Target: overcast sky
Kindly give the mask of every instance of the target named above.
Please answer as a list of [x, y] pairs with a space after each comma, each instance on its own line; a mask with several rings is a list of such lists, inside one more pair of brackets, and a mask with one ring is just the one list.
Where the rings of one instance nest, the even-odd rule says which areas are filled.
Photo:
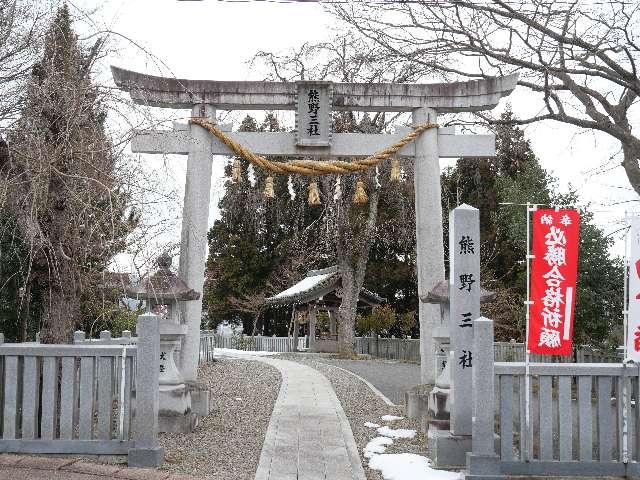
[[[181, 2], [174, 0], [73, 0], [69, 6], [84, 9], [98, 9], [92, 17], [98, 20], [98, 26], [107, 28], [123, 36], [118, 42], [121, 51], [110, 56], [101, 67], [104, 74], [109, 63], [133, 70], [156, 74], [160, 72], [183, 78], [223, 80], [261, 80], [265, 72], [252, 70], [248, 62], [258, 50], [281, 51], [299, 46], [305, 42], [316, 42], [330, 38], [337, 21], [318, 4], [255, 2], [240, 3], [205, 0], [201, 2]], [[620, 228], [625, 211], [637, 210], [636, 196], [631, 190], [618, 158], [613, 162], [608, 159], [618, 151], [617, 144], [603, 134], [584, 133], [556, 123], [527, 125], [525, 131], [544, 168], [559, 178], [561, 186], [571, 185], [578, 190], [583, 202], [591, 202], [599, 224], [609, 233]], [[186, 161], [178, 157], [170, 161], [169, 171], [177, 197], [181, 199]], [[223, 192], [222, 161], [214, 164], [214, 172], [210, 222], [217, 216], [217, 200]], [[529, 96], [517, 90], [509, 99], [515, 112], [521, 115], [534, 113], [538, 106], [529, 103]], [[144, 155], [142, 161], [158, 166], [159, 159]], [[618, 241], [612, 253], [623, 254], [623, 242]], [[177, 228], [180, 205], [176, 205], [174, 236]], [[145, 54], [141, 49], [151, 53], [155, 58]], [[499, 108], [504, 108], [504, 99]]]

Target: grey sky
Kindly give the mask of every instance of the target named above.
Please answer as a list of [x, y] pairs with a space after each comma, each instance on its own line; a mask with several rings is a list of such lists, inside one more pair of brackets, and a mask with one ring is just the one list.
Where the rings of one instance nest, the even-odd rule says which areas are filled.
[[[264, 72], [255, 70], [247, 63], [258, 50], [280, 51], [298, 46], [305, 42], [314, 42], [330, 38], [336, 21], [317, 3], [233, 3], [212, 1], [192, 2], [179, 2], [175, 0], [75, 0], [70, 3], [84, 9], [98, 8], [95, 17], [111, 30], [123, 35], [151, 53], [164, 64], [160, 70], [160, 64], [123, 39], [117, 42], [122, 48], [103, 62], [102, 69], [105, 75], [109, 62], [128, 69], [155, 74], [173, 74], [178, 77], [224, 80], [258, 80], [264, 78]], [[597, 222], [609, 233], [620, 228], [625, 211], [637, 209], [637, 202], [614, 204], [637, 198], [630, 188], [619, 159], [608, 161], [617, 151], [616, 143], [605, 135], [581, 132], [573, 128], [555, 123], [526, 125], [525, 131], [544, 168], [559, 178], [561, 187], [570, 184], [579, 191], [583, 203], [592, 202]], [[515, 112], [521, 115], [535, 113], [541, 106], [531, 102], [528, 94], [516, 91], [509, 99]], [[215, 217], [217, 201], [223, 192], [222, 161], [214, 169], [211, 222]], [[171, 168], [177, 198], [181, 196], [185, 162], [177, 158]], [[618, 241], [612, 253], [623, 254], [623, 242]], [[159, 160], [146, 155], [145, 162], [158, 164]]]

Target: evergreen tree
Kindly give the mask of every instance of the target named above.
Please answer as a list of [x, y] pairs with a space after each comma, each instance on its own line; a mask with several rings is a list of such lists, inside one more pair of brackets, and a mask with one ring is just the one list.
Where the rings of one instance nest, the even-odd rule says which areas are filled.
[[34, 65], [20, 119], [8, 138], [9, 154], [0, 168], [7, 181], [5, 212], [16, 220], [28, 257], [28, 268], [22, 282], [27, 290], [34, 285], [43, 290], [41, 336], [43, 342], [56, 343], [70, 340], [74, 329], [81, 321], [81, 296], [98, 285], [97, 274], [103, 270], [113, 255], [123, 249], [126, 235], [135, 226], [136, 220], [133, 212], [126, 216], [127, 196], [117, 172], [117, 157], [105, 131], [106, 114], [101, 104], [99, 91], [91, 80], [91, 69], [100, 47], [100, 41], [87, 51], [78, 42], [67, 7], [63, 6], [58, 12], [46, 36], [42, 59]]
[[[319, 220], [323, 212], [322, 208], [310, 208], [307, 204], [307, 181], [297, 176], [273, 175], [275, 198], [267, 198], [264, 194], [265, 181], [268, 174], [260, 169], [252, 169], [255, 180], [255, 187], [249, 180], [249, 162], [238, 158], [242, 166], [242, 180], [236, 183], [228, 182], [225, 194], [219, 203], [220, 219], [216, 220], [208, 234], [209, 250], [204, 300], [210, 327], [215, 327], [222, 319], [244, 324], [245, 333], [266, 325], [266, 334], [272, 333], [276, 320], [278, 333], [285, 334], [290, 314], [273, 310], [266, 312], [261, 300], [281, 289], [288, 288], [287, 282], [296, 281], [310, 269], [327, 266], [329, 260], [323, 253], [327, 247], [323, 243], [322, 224]], [[276, 117], [269, 113], [260, 125], [248, 115], [241, 124], [239, 131], [282, 131]], [[230, 176], [232, 166], [228, 164], [226, 174]], [[294, 199], [289, 192], [290, 188], [294, 193]]]
[[[449, 209], [466, 202], [481, 210], [481, 263], [483, 286], [497, 292], [497, 300], [483, 307], [484, 314], [496, 321], [496, 337], [505, 340], [512, 338], [523, 340], [525, 330], [526, 268], [526, 202], [544, 205], [575, 205], [579, 199], [575, 193], [561, 194], [558, 190], [555, 179], [542, 169], [522, 130], [510, 123], [496, 128], [497, 155], [495, 159], [471, 160], [459, 160], [456, 167], [443, 173], [443, 206]], [[607, 340], [615, 341], [610, 334], [622, 321], [622, 295], [623, 271], [622, 262], [609, 257], [608, 252], [611, 242], [593, 222], [593, 216], [585, 209], [581, 209], [579, 257], [574, 334], [576, 343], [600, 345]], [[511, 111], [506, 111], [501, 117], [506, 123], [514, 119]]]

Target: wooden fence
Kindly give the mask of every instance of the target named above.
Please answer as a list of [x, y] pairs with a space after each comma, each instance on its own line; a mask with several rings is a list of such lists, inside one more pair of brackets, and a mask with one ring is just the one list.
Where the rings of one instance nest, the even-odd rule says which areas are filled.
[[129, 346], [90, 344], [58, 345], [31, 343], [0, 343], [0, 408], [2, 412], [0, 452], [53, 454], [127, 455], [131, 466], [156, 466], [162, 463], [162, 451], [157, 442], [159, 339], [158, 325], [156, 318], [143, 316], [138, 319], [138, 343]]
[[[398, 360], [414, 362], [420, 362], [420, 339], [383, 338], [367, 337], [356, 337], [356, 352], [360, 354], [367, 354], [375, 357], [393, 360]], [[574, 350], [574, 355], [570, 357], [531, 355], [530, 361], [544, 363], [615, 363], [621, 361], [621, 357], [615, 353], [602, 352], [589, 347], [579, 347]], [[524, 344], [512, 342], [495, 342], [494, 352], [495, 362], [524, 362]], [[442, 362], [447, 360], [447, 352], [436, 352], [436, 360], [439, 365], [438, 372], [443, 368]]]
[[[210, 360], [213, 356], [213, 348], [223, 348], [250, 351], [289, 352], [293, 352], [294, 339], [291, 337], [247, 336], [243, 335], [235, 336], [230, 336], [220, 335], [210, 330], [204, 330], [200, 332], [200, 356], [201, 362]], [[307, 337], [298, 337], [298, 351], [306, 350], [307, 346]]]
[[410, 339], [370, 337], [356, 337], [356, 353], [361, 354], [367, 354], [375, 357], [387, 359], [417, 362], [420, 361], [420, 339]]
[[525, 366], [523, 362], [491, 362], [495, 347], [492, 341], [493, 325], [485, 320], [485, 325], [475, 324], [474, 351], [480, 352], [473, 366], [473, 397], [472, 401], [473, 423], [472, 455], [468, 459], [469, 475], [475, 479], [517, 476], [568, 476], [583, 477], [628, 476], [638, 479], [640, 454], [639, 429], [639, 368], [636, 364], [608, 363], [530, 363], [529, 404], [527, 413], [526, 400]]

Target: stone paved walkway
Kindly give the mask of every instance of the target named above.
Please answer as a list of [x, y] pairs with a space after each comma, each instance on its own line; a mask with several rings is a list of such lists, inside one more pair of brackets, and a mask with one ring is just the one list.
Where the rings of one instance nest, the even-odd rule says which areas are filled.
[[365, 475], [351, 429], [343, 409], [328, 379], [318, 371], [309, 367], [295, 362], [270, 358], [258, 358], [278, 369], [282, 376], [282, 385], [270, 420], [256, 475], [255, 480], [365, 480]]

